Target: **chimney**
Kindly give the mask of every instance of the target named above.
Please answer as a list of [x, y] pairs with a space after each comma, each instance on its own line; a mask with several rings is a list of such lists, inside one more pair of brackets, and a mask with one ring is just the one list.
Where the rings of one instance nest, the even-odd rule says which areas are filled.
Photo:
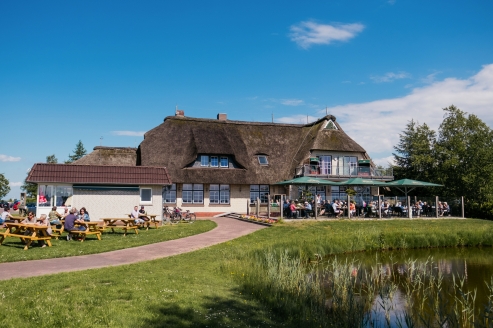
[[217, 119], [221, 121], [226, 121], [227, 119], [227, 114], [223, 113], [219, 113], [218, 115], [217, 113]]
[[184, 112], [185, 111], [176, 109], [175, 112], [175, 116], [185, 117], [184, 116]]

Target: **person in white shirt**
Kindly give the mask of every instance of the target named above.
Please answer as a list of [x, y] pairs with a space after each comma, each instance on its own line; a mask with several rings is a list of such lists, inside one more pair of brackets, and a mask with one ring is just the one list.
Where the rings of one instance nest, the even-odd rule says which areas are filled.
[[138, 206], [134, 206], [134, 210], [131, 213], [131, 218], [134, 218], [135, 220], [135, 224], [140, 224], [144, 223], [144, 220], [139, 218], [139, 215]]

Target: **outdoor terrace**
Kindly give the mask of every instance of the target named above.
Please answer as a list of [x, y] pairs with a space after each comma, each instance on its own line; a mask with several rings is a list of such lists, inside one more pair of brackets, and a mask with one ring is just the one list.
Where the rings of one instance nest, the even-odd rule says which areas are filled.
[[297, 177], [306, 176], [319, 178], [344, 179], [358, 177], [370, 179], [376, 179], [384, 181], [386, 180], [390, 181], [394, 180], [393, 173], [393, 168], [377, 168], [358, 166], [355, 165], [339, 167], [332, 167], [332, 168], [320, 165], [306, 164], [296, 168], [295, 174]]

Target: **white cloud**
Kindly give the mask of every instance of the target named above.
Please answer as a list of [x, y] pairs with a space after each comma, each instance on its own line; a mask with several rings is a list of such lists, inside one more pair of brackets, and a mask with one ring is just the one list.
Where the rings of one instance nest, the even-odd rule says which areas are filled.
[[386, 156], [388, 157], [378, 158], [373, 158], [372, 160], [376, 165], [380, 165], [384, 167], [388, 167], [391, 165], [395, 165], [394, 156]]
[[304, 101], [299, 99], [282, 99], [280, 100], [281, 104], [289, 106], [297, 106], [302, 105]]
[[21, 182], [11, 182], [8, 184], [12, 187], [18, 187], [22, 186], [23, 183]]
[[395, 80], [399, 79], [410, 78], [411, 77], [409, 73], [404, 72], [392, 73], [394, 72], [389, 72], [381, 76], [371, 76], [370, 79], [371, 79], [376, 83], [388, 82], [392, 82]]
[[283, 117], [276, 119], [276, 122], [282, 123], [297, 124], [305, 124], [308, 122], [312, 122], [320, 118], [318, 118], [318, 117], [306, 115], [293, 115], [295, 116]]
[[434, 72], [434, 73], [427, 75], [425, 78], [421, 79], [422, 82], [426, 84], [430, 84], [434, 82], [436, 78], [437, 73], [438, 74], [442, 72]]
[[112, 131], [113, 136], [114, 135], [121, 136], [140, 136], [138, 137], [144, 136], [144, 135], [146, 131]]
[[315, 44], [329, 44], [335, 41], [347, 41], [355, 36], [365, 28], [365, 26], [359, 23], [347, 24], [337, 24], [333, 25], [319, 24], [313, 21], [305, 21], [290, 27], [290, 38], [302, 48], [306, 49]]
[[21, 157], [16, 157], [0, 154], [0, 161], [3, 162], [16, 162], [21, 160]]
[[[453, 104], [465, 112], [476, 115], [488, 125], [493, 128], [493, 115], [491, 114], [493, 106], [493, 64], [485, 66], [476, 74], [467, 79], [447, 78], [419, 88], [412, 89], [408, 95], [398, 98], [384, 99], [363, 103], [347, 104], [328, 108], [329, 114], [334, 114], [346, 133], [368, 151], [370, 155], [381, 157], [388, 157], [393, 151], [393, 146], [397, 144], [399, 135], [405, 128], [407, 122], [413, 119], [421, 124], [425, 123], [436, 131], [443, 118], [444, 113], [442, 109]], [[306, 124], [306, 116], [298, 115], [291, 117], [284, 117], [277, 120], [278, 122], [293, 123], [300, 123], [300, 116]], [[318, 118], [325, 115], [325, 109], [318, 112]]]

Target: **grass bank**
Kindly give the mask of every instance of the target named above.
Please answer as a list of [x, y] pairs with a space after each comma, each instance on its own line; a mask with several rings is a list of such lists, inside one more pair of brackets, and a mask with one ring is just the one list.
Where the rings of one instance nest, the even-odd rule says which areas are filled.
[[[271, 327], [289, 327], [310, 326], [313, 322], [304, 318], [303, 308], [297, 313], [290, 314], [289, 307], [271, 303], [257, 287], [269, 282], [267, 272], [259, 271], [256, 280], [246, 279], [253, 266], [246, 265], [253, 257], [270, 252], [283, 252], [290, 259], [301, 259], [303, 266], [307, 259], [314, 259], [333, 253], [385, 248], [416, 247], [451, 247], [469, 245], [493, 245], [493, 222], [478, 220], [413, 220], [346, 222], [342, 221], [284, 224], [265, 229], [232, 241], [190, 253], [158, 260], [120, 267], [114, 267], [26, 279], [17, 279], [0, 282], [0, 320], [4, 327], [46, 327], [56, 325], [87, 327]], [[272, 291], [282, 296], [283, 291], [277, 288]], [[250, 285], [251, 281], [264, 282]]]
[[65, 239], [66, 233], [58, 240], [52, 239], [52, 247], [40, 248], [36, 244], [27, 251], [23, 249], [24, 245], [19, 238], [7, 237], [0, 247], [0, 263], [40, 259], [56, 258], [63, 257], [101, 253], [121, 249], [145, 245], [170, 240], [182, 238], [189, 236], [199, 234], [211, 230], [216, 227], [216, 222], [205, 220], [199, 220], [192, 224], [184, 223], [173, 225], [166, 225], [157, 229], [139, 230], [138, 234], [130, 232], [124, 237], [122, 231], [115, 230], [115, 233], [108, 232], [102, 233], [102, 240], [100, 241], [93, 235], [88, 236], [83, 243], [74, 240], [69, 242]]

